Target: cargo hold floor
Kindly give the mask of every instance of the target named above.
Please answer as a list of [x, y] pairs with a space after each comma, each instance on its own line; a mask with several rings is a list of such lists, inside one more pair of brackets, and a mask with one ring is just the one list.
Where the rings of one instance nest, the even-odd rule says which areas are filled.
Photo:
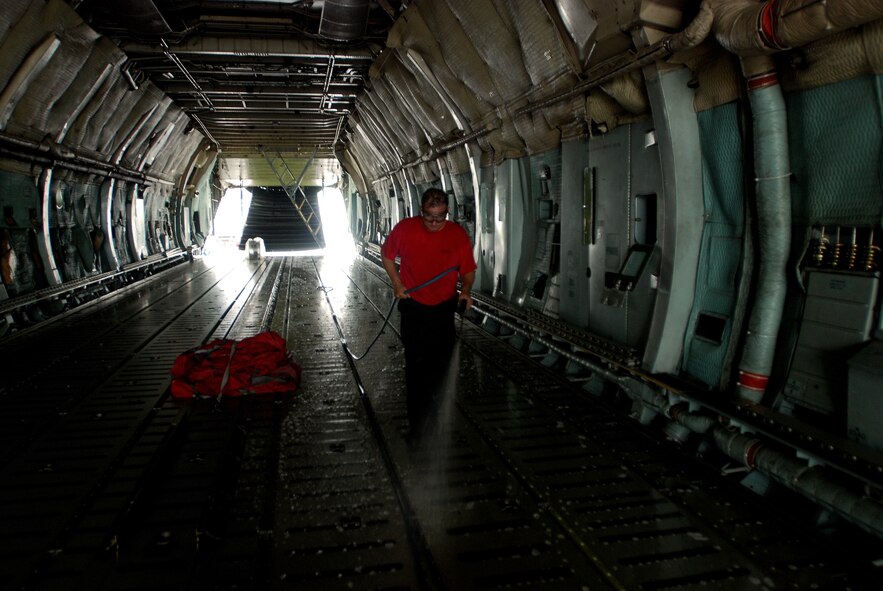
[[[404, 360], [396, 311], [371, 351], [360, 361], [349, 360], [341, 344], [341, 330], [351, 351], [361, 354], [380, 330], [391, 301], [383, 273], [362, 260], [344, 265], [317, 257], [272, 257], [257, 261], [196, 259], [0, 341], [3, 374], [0, 407], [0, 589], [453, 589], [706, 589], [861, 588], [860, 556], [829, 546], [774, 511], [765, 501], [675, 452], [674, 448], [468, 321], [461, 324], [453, 362], [428, 434], [416, 441], [409, 437], [404, 392]], [[214, 337], [243, 338], [266, 329], [281, 333], [303, 373], [301, 388], [293, 395], [181, 402], [168, 396], [169, 370], [177, 355]]]

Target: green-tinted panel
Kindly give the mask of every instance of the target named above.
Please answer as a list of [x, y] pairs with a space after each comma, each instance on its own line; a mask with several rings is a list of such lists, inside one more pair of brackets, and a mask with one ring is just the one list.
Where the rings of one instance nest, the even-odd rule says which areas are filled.
[[786, 98], [790, 141], [789, 145], [792, 173], [792, 211], [796, 225], [820, 224], [867, 225], [879, 224], [883, 215], [883, 122], [882, 76], [866, 76], [832, 85], [788, 94]]
[[[683, 368], [686, 373], [713, 387], [719, 384], [729, 344], [740, 268], [743, 225], [743, 156], [738, 111], [734, 102], [699, 114], [702, 149], [703, 191], [707, 219], [703, 233], [695, 296], [685, 340]], [[715, 326], [713, 331], [708, 330], [709, 322]], [[714, 333], [714, 338], [709, 338], [710, 331]]]

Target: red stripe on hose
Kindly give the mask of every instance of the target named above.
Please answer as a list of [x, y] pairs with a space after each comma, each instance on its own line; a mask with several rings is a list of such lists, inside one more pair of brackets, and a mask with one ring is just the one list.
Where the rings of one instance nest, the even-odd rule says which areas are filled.
[[682, 403], [674, 405], [669, 408], [669, 415], [671, 419], [677, 421], [679, 415], [681, 411], [687, 410], [687, 405]]
[[776, 9], [777, 0], [770, 0], [767, 4], [762, 7], [759, 17], [759, 26], [760, 32], [766, 43], [773, 48], [778, 49], [783, 49], [784, 47], [778, 37], [777, 32], [777, 22]]
[[750, 373], [751, 372], [740, 371], [738, 383], [739, 386], [758, 391], [765, 391], [769, 380], [769, 376]]
[[758, 452], [763, 448], [763, 444], [758, 440], [753, 440], [749, 445], [745, 452], [744, 457], [744, 462], [746, 466], [752, 469], [756, 468], [755, 462]]
[[755, 90], [779, 84], [778, 76], [775, 72], [771, 72], [756, 76], [748, 79], [747, 84], [748, 91]]

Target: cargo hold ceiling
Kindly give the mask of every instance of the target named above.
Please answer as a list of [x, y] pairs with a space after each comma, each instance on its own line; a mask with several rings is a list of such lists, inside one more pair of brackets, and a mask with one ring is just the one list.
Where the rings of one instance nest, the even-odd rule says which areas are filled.
[[280, 154], [298, 174], [309, 161], [304, 184], [319, 184], [322, 177], [340, 169], [334, 157], [334, 148], [367, 78], [370, 65], [385, 44], [387, 34], [404, 3], [398, 0], [241, 0], [234, 2], [219, 0], [86, 0], [71, 3], [91, 27], [114, 42], [128, 57], [121, 69], [132, 88], [149, 80], [190, 116], [192, 124], [220, 149], [221, 165], [219, 169], [222, 184], [279, 185], [279, 181], [261, 151], [273, 158]]

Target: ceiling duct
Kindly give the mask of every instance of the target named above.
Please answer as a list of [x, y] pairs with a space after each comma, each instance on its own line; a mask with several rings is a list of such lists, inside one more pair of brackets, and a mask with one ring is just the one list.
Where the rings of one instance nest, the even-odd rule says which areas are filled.
[[152, 0], [118, 0], [111, 6], [106, 6], [107, 10], [121, 21], [134, 30], [146, 34], [161, 35], [170, 33], [171, 29], [163, 16]]
[[370, 6], [369, 0], [325, 0], [322, 11], [319, 29], [319, 34], [324, 37], [335, 40], [344, 41], [349, 41], [361, 38], [365, 33], [369, 16]]

